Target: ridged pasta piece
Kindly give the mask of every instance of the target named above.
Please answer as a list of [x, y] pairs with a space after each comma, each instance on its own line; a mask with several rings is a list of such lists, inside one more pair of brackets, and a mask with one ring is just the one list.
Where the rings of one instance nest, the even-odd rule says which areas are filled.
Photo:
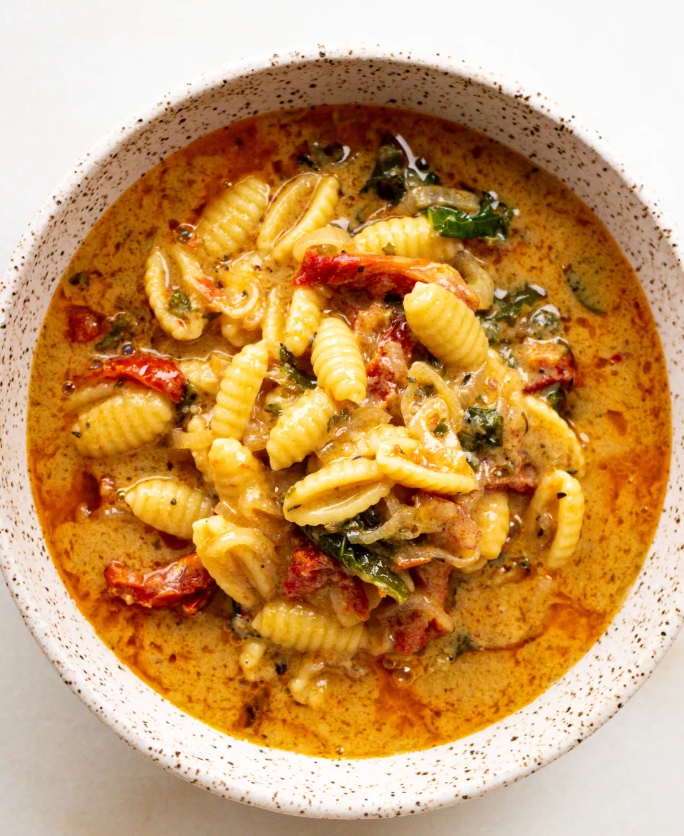
[[267, 646], [266, 642], [262, 639], [258, 638], [249, 638], [240, 647], [239, 661], [242, 672], [246, 679], [250, 681], [255, 681], [262, 677], [263, 662]]
[[352, 655], [358, 650], [364, 635], [364, 628], [362, 624], [347, 628], [341, 627], [333, 617], [307, 606], [283, 600], [277, 600], [266, 603], [251, 623], [261, 636], [280, 646], [302, 652], [319, 652], [323, 654]]
[[557, 470], [545, 475], [539, 483], [525, 515], [525, 526], [528, 538], [533, 543], [539, 539], [539, 533], [544, 531], [543, 525], [549, 516], [555, 523], [555, 534], [545, 556], [545, 565], [550, 569], [560, 568], [572, 555], [580, 538], [584, 512], [584, 497], [581, 485], [574, 477], [562, 470]]
[[276, 241], [297, 219], [305, 207], [319, 179], [317, 175], [310, 173], [297, 176], [282, 187], [276, 195], [261, 225], [257, 239], [257, 249], [260, 255], [265, 256], [270, 254]]
[[256, 230], [266, 209], [269, 193], [268, 185], [256, 177], [249, 177], [224, 191], [205, 208], [195, 230], [197, 235], [202, 241], [205, 249], [209, 255], [217, 259], [231, 255], [242, 247], [247, 240]]
[[584, 475], [585, 465], [584, 455], [579, 440], [566, 421], [542, 400], [532, 395], [523, 396], [524, 412], [527, 418], [528, 429], [523, 439], [523, 449], [531, 464], [541, 471], [556, 469], [572, 471], [581, 477]]
[[284, 345], [296, 357], [301, 356], [309, 346], [319, 324], [327, 299], [323, 291], [313, 287], [296, 287], [293, 292], [292, 298], [285, 326]]
[[478, 310], [487, 310], [492, 304], [494, 300], [494, 281], [487, 271], [474, 257], [468, 250], [462, 250], [454, 255], [453, 263], [461, 275], [478, 297]]
[[352, 442], [353, 446], [350, 451], [350, 455], [361, 455], [366, 457], [373, 458], [382, 444], [388, 443], [392, 445], [403, 441], [409, 437], [409, 433], [406, 427], [389, 424], [374, 428], [359, 434]]
[[217, 515], [195, 522], [193, 526], [193, 538], [199, 559], [205, 568], [223, 591], [248, 609], [275, 595], [277, 571], [277, 558], [274, 545], [270, 539], [256, 529], [238, 526]]
[[71, 431], [78, 451], [83, 455], [95, 458], [130, 452], [154, 440], [169, 430], [175, 413], [172, 403], [166, 396], [141, 386], [127, 384], [115, 394], [84, 412], [80, 413]]
[[339, 181], [332, 175], [328, 175], [321, 178], [317, 184], [308, 207], [294, 228], [284, 234], [276, 243], [272, 252], [273, 259], [278, 263], [284, 262], [291, 256], [294, 245], [301, 237], [328, 224], [332, 220], [339, 197]]
[[269, 456], [271, 468], [276, 471], [289, 467], [293, 464], [301, 461], [320, 446], [326, 436], [328, 421], [335, 414], [336, 406], [330, 398], [320, 387], [304, 393], [296, 402], [285, 410], [278, 419], [269, 436], [266, 447]]
[[187, 299], [191, 308], [180, 317], [168, 308], [175, 289], [171, 285], [169, 266], [165, 256], [160, 248], [156, 247], [152, 249], [146, 263], [144, 282], [145, 291], [151, 308], [162, 329], [174, 339], [186, 341], [196, 339], [201, 335], [207, 322], [204, 316], [205, 311], [201, 301], [183, 279], [184, 273], [197, 269], [201, 274], [201, 268], [195, 257], [184, 251], [179, 245], [171, 251], [180, 272], [180, 286]]
[[242, 348], [248, 345], [260, 341], [260, 333], [258, 329], [252, 330], [246, 329], [241, 322], [232, 319], [224, 315], [220, 316], [220, 327], [222, 336], [233, 346], [237, 348]]
[[309, 706], [316, 709], [321, 708], [323, 705], [328, 685], [328, 681], [320, 675], [325, 666], [325, 661], [314, 657], [304, 656], [301, 661], [296, 674], [288, 683], [289, 690], [296, 702]]
[[344, 250], [348, 252], [352, 250], [352, 238], [348, 232], [340, 227], [333, 225], [328, 225], [304, 235], [298, 239], [293, 248], [293, 255], [296, 261], [302, 261], [306, 250], [313, 247], [322, 255], [334, 255]]
[[221, 381], [210, 427], [216, 437], [241, 439], [243, 435], [267, 370], [268, 358], [268, 349], [266, 343], [262, 341], [256, 344], [245, 346], [233, 359]]
[[214, 439], [213, 434], [209, 429], [206, 419], [200, 415], [195, 415], [190, 420], [183, 435], [187, 445], [187, 449], [190, 449], [196, 466], [202, 475], [205, 482], [213, 488], [212, 475], [208, 456], [209, 450]]
[[327, 317], [320, 324], [313, 345], [311, 357], [312, 365], [319, 384], [336, 401], [350, 400], [358, 404], [366, 397], [366, 368], [355, 335], [343, 321], [334, 317]]
[[476, 523], [481, 532], [480, 551], [481, 556], [487, 560], [494, 560], [500, 555], [509, 533], [509, 510], [507, 492], [485, 491], [475, 507], [473, 514]]
[[381, 443], [377, 451], [375, 460], [381, 472], [389, 479], [410, 488], [420, 489], [439, 494], [448, 495], [473, 492], [479, 484], [472, 473], [454, 471], [433, 465], [428, 462], [420, 463], [414, 460], [419, 450], [419, 444], [411, 438], [402, 441]]
[[419, 282], [404, 299], [404, 310], [411, 329], [422, 344], [443, 363], [470, 369], [476, 368], [484, 362], [489, 347], [487, 338], [478, 319], [463, 301], [447, 290], [439, 285]]
[[192, 527], [193, 523], [212, 514], [213, 502], [201, 492], [175, 479], [163, 478], [150, 478], [139, 482], [125, 493], [125, 501], [137, 518], [154, 528], [185, 540], [191, 540], [193, 532]]
[[463, 246], [459, 240], [443, 237], [436, 233], [425, 216], [421, 215], [417, 217], [399, 217], [378, 221], [365, 227], [352, 238], [355, 252], [392, 255], [413, 258], [421, 258], [439, 262], [450, 261]]
[[280, 345], [284, 339], [287, 308], [287, 301], [288, 293], [284, 285], [276, 285], [269, 293], [265, 312], [262, 322], [262, 338], [268, 347], [270, 357], [277, 358]]
[[[259, 526], [264, 530], [268, 521], [264, 519], [264, 516], [278, 519], [282, 528], [282, 517], [280, 508], [267, 482], [264, 465], [255, 457], [249, 449], [236, 440], [222, 438], [214, 441], [208, 454], [208, 461], [212, 480], [222, 502], [250, 523]], [[271, 533], [269, 525], [266, 533]]]
[[177, 365], [183, 373], [187, 381], [198, 391], [215, 396], [217, 395], [219, 389], [220, 379], [215, 373], [209, 361], [192, 358], [188, 359], [177, 361]]
[[374, 461], [364, 458], [339, 460], [311, 473], [293, 485], [286, 493], [283, 505], [283, 512], [286, 519], [299, 525], [317, 525], [342, 522], [355, 516], [375, 504], [389, 493], [393, 483], [383, 475]]

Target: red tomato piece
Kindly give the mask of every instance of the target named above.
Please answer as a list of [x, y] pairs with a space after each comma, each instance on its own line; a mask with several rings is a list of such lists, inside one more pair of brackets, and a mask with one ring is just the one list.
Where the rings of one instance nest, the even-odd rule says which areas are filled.
[[185, 376], [172, 360], [149, 354], [139, 353], [134, 355], [111, 358], [96, 368], [90, 369], [79, 376], [78, 382], [82, 383], [113, 379], [127, 378], [137, 381], [149, 388], [167, 395], [175, 403], [179, 403], [182, 399], [186, 382]]

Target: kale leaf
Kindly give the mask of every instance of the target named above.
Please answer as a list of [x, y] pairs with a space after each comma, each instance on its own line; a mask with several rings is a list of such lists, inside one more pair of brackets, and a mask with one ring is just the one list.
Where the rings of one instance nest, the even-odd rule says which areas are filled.
[[530, 284], [526, 284], [521, 287], [512, 289], [495, 301], [496, 309], [493, 315], [494, 319], [498, 321], [503, 321], [510, 325], [514, 325], [517, 318], [522, 312], [524, 308], [531, 307], [538, 301], [546, 297], [546, 291], [542, 288]]
[[463, 239], [470, 239], [483, 237], [505, 241], [508, 237], [510, 224], [513, 216], [512, 210], [500, 201], [495, 209], [496, 199], [489, 193], [484, 193], [481, 198], [479, 210], [476, 214], [472, 215], [454, 207], [442, 206], [429, 207], [426, 211], [427, 216], [433, 229], [444, 237]]
[[379, 151], [375, 166], [369, 178], [361, 190], [361, 194], [373, 191], [382, 199], [394, 205], [400, 202], [408, 190], [425, 185], [438, 185], [440, 181], [439, 177], [431, 169], [428, 163], [423, 159], [416, 160], [415, 167], [409, 164], [405, 153], [393, 136], [387, 136]]
[[583, 277], [578, 273], [570, 269], [565, 269], [565, 277], [567, 282], [576, 299], [588, 310], [595, 313], [606, 314], [606, 307], [597, 299], [593, 290], [588, 288]]
[[479, 456], [491, 449], [501, 447], [503, 442], [503, 416], [495, 409], [470, 407], [465, 410], [465, 420], [469, 430], [458, 433], [459, 440], [464, 451]]
[[191, 302], [189, 297], [186, 293], [179, 289], [176, 289], [170, 297], [167, 304], [167, 310], [180, 319], [187, 319], [191, 311]]
[[123, 341], [128, 339], [131, 335], [134, 327], [124, 313], [120, 313], [107, 320], [109, 327], [107, 334], [95, 345], [96, 350], [105, 351], [118, 347], [117, 346]]
[[307, 389], [314, 389], [317, 385], [317, 380], [299, 369], [296, 364], [296, 359], [292, 353], [282, 344], [280, 346], [279, 358], [281, 367], [289, 379], [299, 387], [303, 391]]

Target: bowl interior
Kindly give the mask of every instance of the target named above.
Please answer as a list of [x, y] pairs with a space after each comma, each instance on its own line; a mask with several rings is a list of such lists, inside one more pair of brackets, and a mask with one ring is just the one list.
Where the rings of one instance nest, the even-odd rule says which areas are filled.
[[[575, 745], [611, 716], [647, 677], [680, 628], [679, 552], [676, 495], [682, 483], [682, 449], [674, 450], [671, 481], [657, 535], [635, 587], [605, 635], [574, 668], [533, 703], [512, 716], [464, 740], [427, 751], [366, 761], [328, 761], [258, 747], [226, 736], [181, 712], [144, 684], [101, 643], [64, 588], [44, 544], [32, 500], [26, 463], [25, 418], [30, 364], [37, 335], [55, 286], [83, 237], [110, 204], [144, 172], [166, 156], [200, 136], [239, 119], [279, 108], [342, 102], [388, 104], [425, 112], [467, 125], [513, 147], [565, 181], [603, 220], [637, 271], [650, 302], [667, 357], [671, 389], [680, 390], [683, 370], [677, 345], [681, 329], [683, 276], [671, 234], [656, 205], [632, 182], [598, 136], [584, 132], [546, 100], [453, 60], [388, 51], [342, 48], [276, 56], [216, 71], [169, 95], [113, 132], [85, 158], [46, 202], [15, 253], [0, 290], [0, 393], [2, 467], [0, 471], [1, 565], [15, 599], [37, 640], [66, 681], [93, 711], [133, 745], [184, 778], [233, 799], [296, 814], [341, 817], [388, 816], [431, 809], [469, 798], [522, 777]], [[672, 402], [675, 439], [683, 425], [680, 401]]]

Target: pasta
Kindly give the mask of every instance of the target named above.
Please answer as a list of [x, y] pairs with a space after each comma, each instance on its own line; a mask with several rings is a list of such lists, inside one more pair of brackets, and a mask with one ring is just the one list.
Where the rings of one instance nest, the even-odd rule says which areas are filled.
[[315, 288], [298, 288], [294, 289], [285, 327], [284, 340], [285, 347], [296, 357], [301, 356], [308, 348], [319, 324], [326, 301], [326, 296], [322, 290]]
[[341, 627], [335, 619], [322, 612], [309, 607], [282, 600], [276, 600], [265, 604], [253, 621], [254, 627], [261, 636], [269, 639], [278, 645], [303, 652], [316, 652], [339, 655], [351, 655], [359, 648], [365, 631], [361, 624], [348, 628]]
[[139, 482], [125, 493], [125, 501], [137, 518], [152, 527], [185, 540], [191, 540], [193, 523], [212, 514], [213, 503], [200, 491], [192, 488], [175, 479], [151, 478]]
[[299, 400], [285, 410], [270, 433], [266, 448], [269, 455], [271, 468], [276, 471], [289, 467], [296, 462], [301, 461], [320, 446], [327, 432], [327, 426], [336, 409], [335, 405], [322, 389], [316, 388], [303, 394]]
[[273, 249], [272, 254], [275, 261], [279, 263], [286, 261], [291, 255], [293, 247], [298, 240], [305, 235], [328, 224], [333, 217], [339, 196], [339, 183], [336, 177], [329, 175], [321, 178], [318, 182], [312, 196], [309, 206], [294, 228], [287, 232], [278, 240]]
[[342, 320], [332, 317], [327, 317], [320, 324], [313, 345], [311, 360], [316, 377], [329, 396], [337, 401], [350, 400], [358, 404], [366, 397], [366, 369], [354, 334]]
[[169, 265], [161, 249], [157, 247], [153, 248], [147, 260], [144, 281], [146, 295], [157, 320], [164, 331], [176, 340], [192, 340], [198, 338], [202, 333], [206, 324], [202, 302], [188, 285], [188, 272], [202, 271], [196, 260], [178, 245], [171, 251], [180, 271], [179, 287], [174, 291], [170, 284]]
[[275, 670], [268, 670], [269, 676], [265, 676], [265, 656], [267, 648], [267, 644], [263, 639], [257, 638], [250, 638], [245, 641], [241, 647], [239, 661], [243, 674], [248, 680], [253, 682], [259, 679], [272, 678], [271, 674], [275, 674]]
[[549, 569], [561, 568], [572, 555], [580, 538], [584, 513], [584, 495], [580, 484], [574, 477], [563, 471], [557, 470], [547, 474], [539, 484], [526, 513], [525, 524], [529, 539], [533, 543], [547, 532], [547, 525], [555, 529], [552, 540], [546, 552], [545, 563]]
[[435, 233], [428, 219], [422, 215], [417, 217], [398, 217], [369, 224], [352, 238], [354, 250], [363, 253], [375, 253], [425, 259], [441, 262], [451, 260], [462, 247], [461, 241], [442, 237]]
[[257, 239], [257, 249], [261, 255], [266, 256], [270, 254], [277, 239], [287, 230], [289, 225], [295, 222], [299, 213], [305, 206], [316, 185], [318, 178], [312, 174], [304, 174], [296, 177], [288, 183], [278, 192], [261, 225]]
[[482, 535], [479, 548], [481, 556], [488, 561], [499, 557], [509, 533], [509, 510], [507, 494], [505, 492], [485, 491], [475, 507], [474, 514], [475, 521]]
[[304, 656], [298, 668], [296, 676], [290, 680], [289, 687], [291, 693], [296, 702], [319, 710], [323, 705], [328, 685], [327, 679], [321, 677], [320, 674], [325, 665], [324, 661], [310, 656]]
[[77, 450], [83, 455], [96, 458], [129, 452], [143, 446], [165, 433], [170, 427], [174, 414], [170, 400], [162, 394], [127, 383], [115, 394], [79, 415], [71, 431]]
[[439, 285], [418, 282], [413, 290], [404, 298], [404, 309], [411, 329], [430, 351], [445, 364], [467, 368], [479, 366], [485, 359], [488, 349], [487, 337], [477, 319], [464, 302]]
[[237, 354], [221, 380], [210, 428], [216, 437], [241, 439], [250, 416], [258, 393], [266, 373], [268, 358], [268, 347], [263, 341], [255, 345], [248, 345]]
[[392, 483], [385, 478], [375, 462], [363, 458], [345, 459], [327, 466], [305, 477], [290, 488], [285, 495], [283, 510], [285, 518], [299, 525], [316, 525], [340, 522], [355, 516], [375, 504], [390, 492]]
[[585, 468], [584, 455], [577, 437], [565, 420], [539, 398], [527, 394], [523, 399], [523, 407], [528, 423], [528, 429], [523, 441], [525, 451], [531, 463], [542, 471], [560, 468], [583, 477]]
[[277, 559], [272, 541], [265, 535], [253, 528], [239, 527], [218, 515], [194, 522], [193, 537], [197, 553], [203, 565], [222, 590], [233, 599], [246, 607], [254, 607], [262, 600], [267, 600], [274, 597]]
[[388, 479], [408, 487], [448, 495], [470, 492], [477, 489], [477, 482], [472, 473], [456, 472], [431, 464], [424, 456], [420, 456], [418, 443], [411, 438], [397, 443], [383, 443], [377, 448], [376, 461], [380, 470]]
[[262, 327], [262, 339], [267, 346], [272, 357], [277, 357], [279, 346], [283, 342], [287, 307], [287, 294], [285, 289], [281, 284], [270, 290]]
[[249, 177], [222, 193], [205, 209], [196, 228], [196, 235], [201, 239], [208, 254], [217, 259], [229, 256], [236, 252], [255, 231], [265, 211], [268, 201], [269, 189], [268, 185], [256, 177]]

